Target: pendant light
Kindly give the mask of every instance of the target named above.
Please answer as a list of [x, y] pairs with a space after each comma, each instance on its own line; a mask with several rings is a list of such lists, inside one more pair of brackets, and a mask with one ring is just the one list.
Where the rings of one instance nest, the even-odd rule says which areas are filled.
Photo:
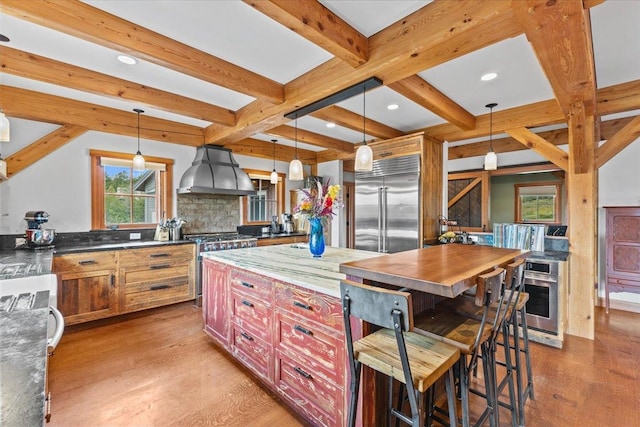
[[365, 131], [366, 119], [366, 85], [363, 89], [363, 144], [359, 146], [356, 152], [355, 159], [355, 163], [354, 167], [355, 171], [361, 171], [365, 172], [372, 171], [373, 167], [372, 163], [373, 161], [373, 154], [372, 150], [366, 143], [366, 135]]
[[273, 170], [270, 176], [270, 183], [273, 184], [277, 184], [278, 182], [278, 175], [275, 168], [275, 160], [276, 162], [275, 155], [276, 144], [277, 140], [275, 139], [272, 140], [273, 144], [273, 165], [274, 163]]
[[490, 141], [490, 147], [489, 152], [485, 155], [484, 162], [484, 170], [497, 170], [497, 154], [493, 151], [492, 142], [492, 114], [493, 108], [497, 106], [497, 103], [490, 103], [485, 106], [490, 109], [490, 138], [489, 143]]
[[0, 142], [9, 142], [10, 140], [10, 125], [9, 121], [4, 114], [0, 108]]
[[137, 149], [138, 147], [136, 154], [133, 158], [133, 170], [145, 170], [145, 160], [141, 153], [140, 148], [140, 114], [145, 112], [141, 109], [136, 108], [132, 110], [137, 113], [138, 117], [138, 124]]
[[297, 114], [295, 120], [295, 159], [290, 162], [289, 167], [289, 181], [303, 181], [303, 169], [301, 161], [297, 157]]

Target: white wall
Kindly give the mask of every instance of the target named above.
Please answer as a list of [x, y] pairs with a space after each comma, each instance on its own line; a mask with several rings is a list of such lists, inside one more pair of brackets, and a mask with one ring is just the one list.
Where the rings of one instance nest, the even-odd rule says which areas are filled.
[[[101, 132], [89, 131], [51, 153], [6, 181], [0, 183], [0, 234], [22, 234], [27, 225], [23, 219], [26, 212], [33, 210], [43, 210], [51, 215], [46, 227], [61, 232], [76, 232], [89, 231], [91, 227], [91, 218], [90, 161], [89, 150], [93, 149], [134, 153], [137, 146], [137, 138], [115, 135]], [[56, 125], [11, 118], [11, 142], [0, 144], [0, 148], [3, 158], [7, 158], [21, 149], [58, 128]], [[195, 154], [195, 148], [173, 144], [141, 139], [141, 150], [144, 155], [154, 156], [174, 159], [174, 190], [178, 188], [182, 174], [190, 166]], [[273, 167], [273, 160], [234, 155], [241, 167], [271, 171]], [[276, 161], [276, 171], [287, 173], [288, 163]], [[286, 202], [288, 207], [289, 189], [292, 183], [287, 180]], [[174, 201], [174, 210], [166, 216], [171, 217], [176, 216], [176, 205]]]

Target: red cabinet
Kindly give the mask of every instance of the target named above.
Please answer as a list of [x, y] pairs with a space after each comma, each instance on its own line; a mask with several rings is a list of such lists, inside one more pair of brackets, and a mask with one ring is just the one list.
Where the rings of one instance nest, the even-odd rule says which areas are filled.
[[288, 403], [295, 410], [309, 420], [311, 424], [321, 426], [344, 426], [346, 400], [345, 373], [346, 365], [341, 305], [339, 299], [208, 259], [204, 259], [203, 276], [205, 331]]
[[609, 292], [627, 292], [640, 293], [640, 207], [606, 207], [606, 272], [605, 295], [607, 312], [609, 307]]

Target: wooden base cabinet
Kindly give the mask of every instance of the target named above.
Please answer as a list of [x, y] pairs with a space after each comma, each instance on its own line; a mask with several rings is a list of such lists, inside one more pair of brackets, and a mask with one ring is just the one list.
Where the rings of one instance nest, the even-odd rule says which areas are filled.
[[106, 251], [99, 251], [53, 256], [53, 272], [58, 276], [58, 307], [69, 325], [189, 300], [195, 298], [195, 245], [164, 245], [160, 247]]
[[210, 260], [205, 258], [203, 265], [204, 315], [206, 333], [253, 372], [292, 407], [312, 424], [320, 426], [344, 426], [346, 396], [345, 375], [346, 365], [341, 305], [339, 299]]
[[87, 253], [55, 256], [53, 260], [53, 272], [57, 274], [58, 280], [58, 309], [64, 314], [65, 322], [69, 325], [111, 316], [118, 314], [118, 290], [116, 285], [117, 279], [117, 252], [93, 252]]

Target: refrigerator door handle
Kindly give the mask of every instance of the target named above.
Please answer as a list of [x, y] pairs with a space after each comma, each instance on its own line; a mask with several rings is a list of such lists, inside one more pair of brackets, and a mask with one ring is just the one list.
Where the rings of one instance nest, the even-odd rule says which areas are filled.
[[378, 239], [378, 252], [382, 252], [382, 214], [383, 210], [382, 199], [382, 186], [377, 189], [378, 193], [378, 216], [377, 214], [378, 220], [378, 231], [377, 235]]
[[382, 220], [382, 253], [386, 253], [388, 252], [387, 248], [388, 244], [388, 234], [387, 236], [388, 228], [388, 220], [387, 215], [388, 211], [387, 206], [387, 187], [382, 187], [382, 209], [381, 207], [382, 215], [381, 213]]

